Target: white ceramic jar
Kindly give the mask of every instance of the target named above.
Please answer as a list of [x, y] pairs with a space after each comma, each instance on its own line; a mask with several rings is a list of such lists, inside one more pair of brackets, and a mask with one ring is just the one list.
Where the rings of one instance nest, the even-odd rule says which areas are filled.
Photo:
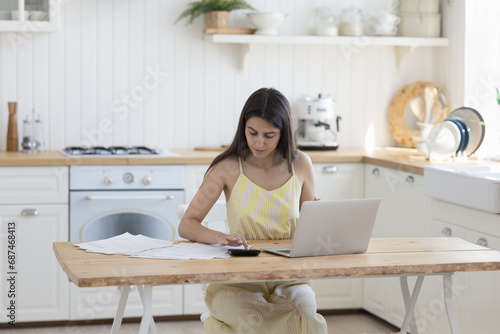
[[439, 13], [439, 0], [400, 0], [400, 13], [417, 13], [424, 14], [435, 13], [433, 14]]
[[363, 35], [364, 31], [364, 19], [361, 10], [356, 8], [353, 6], [347, 9], [343, 9], [339, 21], [339, 35], [350, 36], [359, 36]]
[[441, 37], [441, 14], [429, 14], [407, 13], [400, 13], [401, 21], [399, 25], [398, 30], [400, 36], [421, 37]]

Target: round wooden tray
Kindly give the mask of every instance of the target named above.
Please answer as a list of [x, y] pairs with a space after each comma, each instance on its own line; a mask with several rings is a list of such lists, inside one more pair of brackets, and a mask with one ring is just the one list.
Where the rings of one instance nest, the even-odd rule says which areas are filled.
[[[414, 130], [409, 127], [405, 114], [407, 110], [409, 101], [414, 98], [419, 97], [423, 99], [426, 87], [432, 87], [438, 89], [438, 95], [444, 95], [444, 92], [435, 84], [431, 82], [422, 81], [418, 81], [407, 85], [400, 89], [392, 99], [388, 109], [388, 115], [389, 125], [395, 139], [405, 147], [416, 148], [419, 142], [413, 140], [412, 137], [420, 137], [420, 130]], [[442, 106], [443, 110], [439, 118], [435, 123], [437, 123], [445, 119], [449, 114], [449, 107], [447, 104], [446, 106]]]

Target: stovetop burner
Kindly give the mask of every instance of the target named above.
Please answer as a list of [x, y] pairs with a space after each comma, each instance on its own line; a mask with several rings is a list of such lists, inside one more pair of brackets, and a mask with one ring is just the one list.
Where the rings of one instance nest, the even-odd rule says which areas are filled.
[[158, 155], [159, 153], [154, 149], [149, 148], [144, 146], [133, 146], [129, 147], [121, 146], [112, 146], [108, 147], [98, 146], [89, 147], [77, 146], [71, 146], [63, 149], [63, 152], [69, 155], [74, 156], [87, 156], [91, 155], [94, 156], [98, 155], [113, 156], [144, 155]]

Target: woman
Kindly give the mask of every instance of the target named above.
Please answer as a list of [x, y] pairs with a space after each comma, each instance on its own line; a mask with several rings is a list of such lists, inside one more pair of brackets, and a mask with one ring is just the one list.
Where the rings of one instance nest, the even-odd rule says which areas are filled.
[[[290, 106], [286, 97], [273, 88], [262, 88], [253, 93], [244, 105], [234, 139], [229, 148], [215, 159], [210, 166], [199, 190], [190, 204], [180, 223], [179, 236], [191, 240], [211, 244], [248, 247], [247, 240], [272, 239], [292, 239], [302, 202], [313, 200], [315, 191], [311, 158], [294, 148], [290, 110]], [[217, 284], [210, 284], [206, 293], [206, 302], [211, 314], [205, 321], [205, 333], [288, 333], [327, 333], [324, 317], [316, 313], [316, 303], [309, 281], [274, 281], [268, 282]], [[225, 194], [230, 234], [207, 229], [200, 223], [218, 199], [223, 190]]]

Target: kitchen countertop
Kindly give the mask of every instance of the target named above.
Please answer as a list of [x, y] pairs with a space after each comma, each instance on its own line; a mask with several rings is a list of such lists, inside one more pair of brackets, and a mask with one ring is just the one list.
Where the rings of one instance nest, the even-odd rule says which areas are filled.
[[[49, 151], [41, 153], [0, 152], [0, 166], [64, 166], [87, 165], [148, 165], [171, 164], [209, 164], [222, 150], [172, 150], [180, 155], [177, 157], [69, 157], [57, 151]], [[363, 162], [400, 170], [411, 173], [422, 175], [426, 165], [438, 163], [428, 161], [414, 149], [394, 148], [382, 148], [369, 151], [358, 148], [342, 148], [335, 151], [306, 151], [314, 163], [348, 163]], [[466, 161], [454, 162], [456, 161], [440, 162], [438, 164], [450, 164], [454, 163], [469, 164], [492, 163], [491, 161], [483, 161], [470, 159]]]

